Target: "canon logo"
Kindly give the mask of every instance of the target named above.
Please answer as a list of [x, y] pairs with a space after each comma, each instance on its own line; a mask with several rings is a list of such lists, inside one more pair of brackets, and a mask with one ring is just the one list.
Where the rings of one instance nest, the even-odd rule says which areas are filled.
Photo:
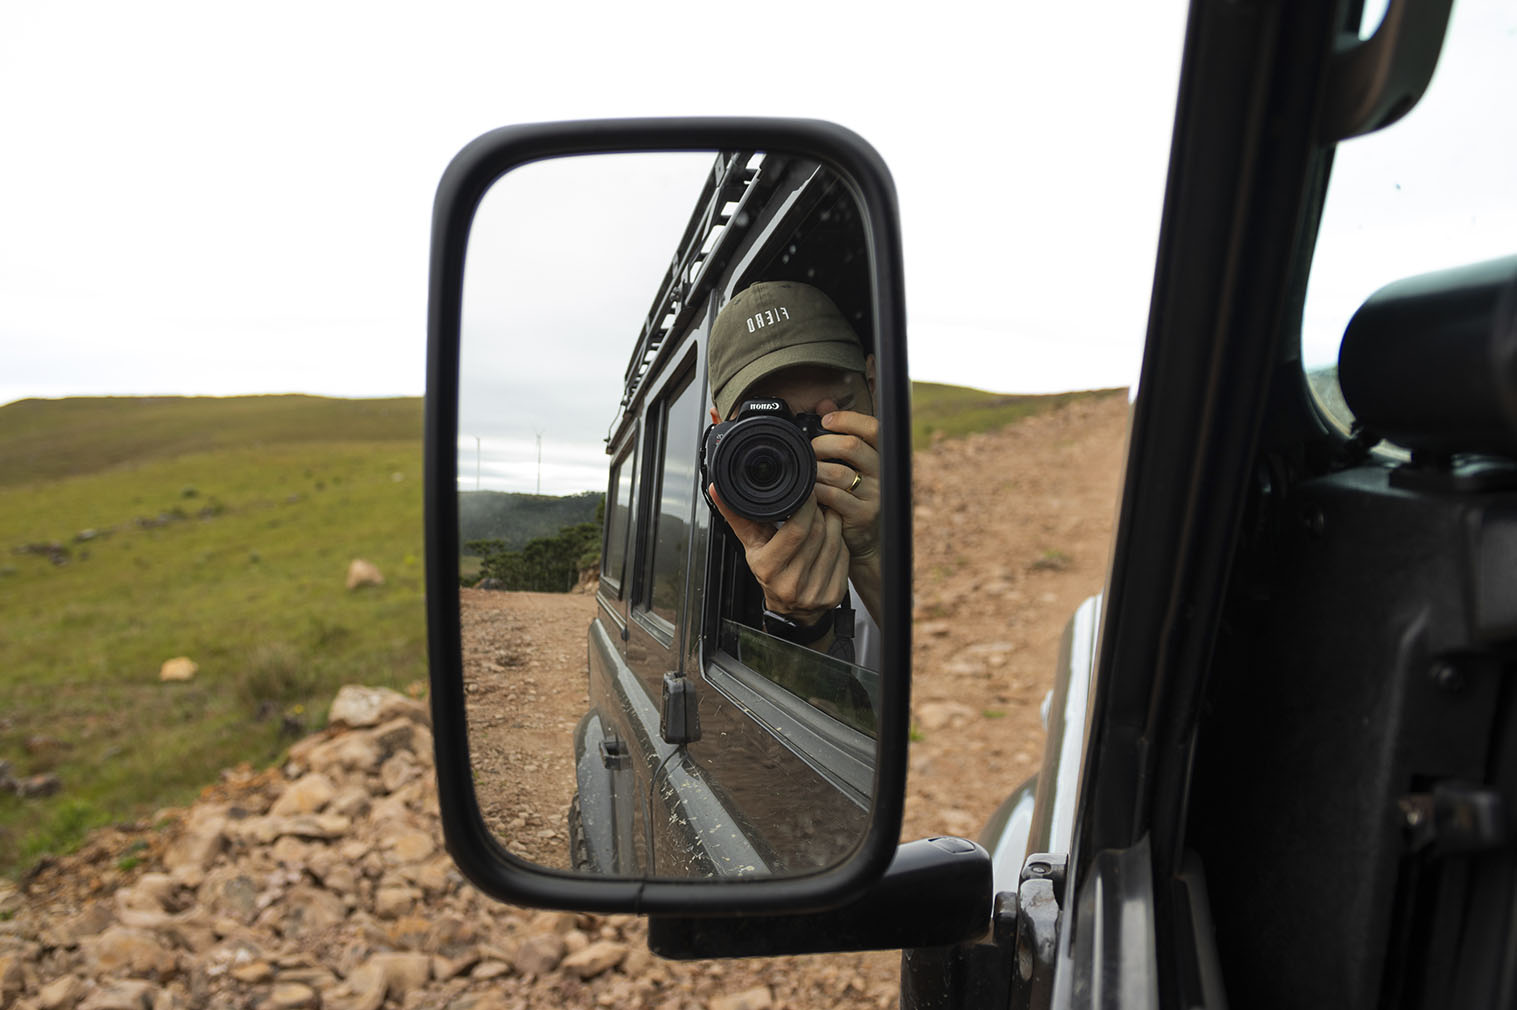
[[759, 410], [771, 411], [780, 409], [781, 404], [777, 401], [771, 401], [769, 402], [757, 402], [750, 405], [750, 409]]

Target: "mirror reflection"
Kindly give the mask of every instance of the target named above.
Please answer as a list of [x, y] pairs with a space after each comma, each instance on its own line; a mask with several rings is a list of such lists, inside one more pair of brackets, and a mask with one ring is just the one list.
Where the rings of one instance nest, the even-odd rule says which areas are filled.
[[879, 459], [870, 257], [860, 209], [848, 186], [815, 161], [769, 151], [594, 155], [532, 163], [503, 176], [484, 196], [471, 229], [463, 301], [458, 440], [462, 652], [473, 775], [483, 818], [509, 852], [548, 867], [587, 874], [665, 878], [758, 877], [812, 872], [841, 862], [862, 839], [871, 810], [880, 661]]

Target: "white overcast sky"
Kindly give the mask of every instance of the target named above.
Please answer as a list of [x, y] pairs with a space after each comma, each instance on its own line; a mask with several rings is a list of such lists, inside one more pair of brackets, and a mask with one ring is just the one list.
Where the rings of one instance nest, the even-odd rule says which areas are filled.
[[[478, 134], [505, 123], [606, 116], [712, 114], [808, 116], [841, 122], [873, 143], [893, 170], [901, 204], [912, 376], [1016, 393], [1123, 385], [1135, 380], [1147, 310], [1184, 26], [1184, 2], [901, 6], [800, 3], [571, 4], [8, 3], [0, 14], [0, 399], [87, 394], [306, 392], [350, 397], [422, 393], [430, 207], [439, 175], [456, 150]], [[1365, 192], [1334, 214], [1347, 238], [1322, 247], [1336, 280], [1316, 288], [1307, 316], [1327, 360], [1347, 312], [1379, 283], [1432, 266], [1516, 251], [1511, 96], [1517, 93], [1517, 17], [1510, 4], [1456, 2], [1453, 44], [1488, 63], [1474, 84], [1442, 85], [1443, 66], [1425, 104], [1444, 103], [1438, 127], [1379, 136], [1344, 146], [1337, 169]], [[1409, 207], [1422, 239], [1398, 259], [1376, 224], [1384, 205]], [[1355, 167], [1353, 145], [1383, 144], [1395, 172]], [[1435, 196], [1458, 191], [1477, 211], [1444, 207]], [[1494, 137], [1476, 158], [1465, 152], [1472, 137]]]
[[478, 134], [506, 123], [609, 116], [708, 114], [807, 116], [840, 122], [876, 145], [894, 172], [902, 210], [914, 376], [1021, 392], [1123, 384], [1133, 377], [1144, 324], [1184, 24], [1184, 5], [990, 3], [936, 8], [824, 3], [328, 4], [13, 3], [0, 12], [0, 247], [0, 399], [78, 394], [305, 392], [340, 395], [421, 394], [429, 218], [437, 179], [453, 153]]

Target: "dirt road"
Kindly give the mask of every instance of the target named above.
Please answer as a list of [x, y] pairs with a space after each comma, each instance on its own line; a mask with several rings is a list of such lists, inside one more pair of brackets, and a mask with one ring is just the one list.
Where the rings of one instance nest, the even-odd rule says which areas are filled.
[[462, 589], [460, 594], [467, 715], [476, 788], [485, 822], [512, 852], [544, 866], [569, 869], [566, 814], [576, 787], [572, 735], [578, 719], [587, 711], [586, 651], [587, 631], [596, 607], [593, 593], [553, 594]]

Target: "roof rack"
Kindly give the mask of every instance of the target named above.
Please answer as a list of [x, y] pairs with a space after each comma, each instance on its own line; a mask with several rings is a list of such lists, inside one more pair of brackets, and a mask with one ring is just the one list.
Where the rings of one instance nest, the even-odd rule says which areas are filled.
[[719, 152], [651, 307], [641, 327], [636, 346], [624, 374], [624, 393], [609, 432], [615, 432], [626, 409], [633, 401], [667, 336], [684, 331], [690, 313], [704, 302], [703, 296], [731, 255], [740, 237], [757, 216], [754, 208], [761, 208], [767, 193], [779, 179], [785, 157], [746, 150]]

